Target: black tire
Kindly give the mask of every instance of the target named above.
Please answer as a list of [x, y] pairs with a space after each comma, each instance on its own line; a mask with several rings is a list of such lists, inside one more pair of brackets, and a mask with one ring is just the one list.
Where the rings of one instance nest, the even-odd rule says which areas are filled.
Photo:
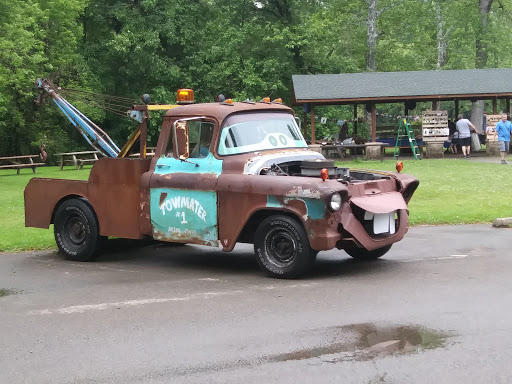
[[89, 261], [93, 260], [99, 247], [101, 241], [98, 222], [91, 206], [84, 199], [74, 198], [65, 201], [59, 206], [55, 214], [54, 221], [54, 233], [59, 252], [69, 260], [76, 261]]
[[387, 253], [391, 248], [392, 244], [386, 246], [370, 251], [369, 251], [364, 248], [352, 247], [348, 247], [344, 248], [345, 252], [355, 259], [366, 260], [374, 260], [379, 258]]
[[298, 221], [286, 216], [278, 215], [265, 218], [258, 227], [255, 234], [254, 248], [258, 263], [263, 271], [269, 276], [277, 278], [295, 278], [307, 271], [315, 260], [316, 252], [311, 249], [307, 235], [301, 224]]

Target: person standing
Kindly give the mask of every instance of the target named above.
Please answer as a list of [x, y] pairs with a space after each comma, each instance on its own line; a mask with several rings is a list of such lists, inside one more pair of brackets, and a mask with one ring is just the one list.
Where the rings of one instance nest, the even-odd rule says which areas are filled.
[[502, 114], [502, 118], [497, 124], [495, 128], [495, 133], [494, 138], [498, 137], [500, 152], [501, 160], [501, 164], [507, 164], [505, 158], [509, 151], [510, 147], [510, 141], [512, 129], [512, 123], [507, 120], [507, 114]]
[[453, 154], [457, 155], [457, 147], [459, 144], [458, 136], [459, 132], [457, 131], [456, 130], [453, 134], [450, 145], [450, 150]]
[[462, 114], [458, 114], [458, 120], [456, 124], [456, 128], [459, 134], [458, 136], [458, 140], [465, 158], [470, 158], [471, 138], [471, 130], [477, 132], [475, 127], [468, 119], [464, 119]]

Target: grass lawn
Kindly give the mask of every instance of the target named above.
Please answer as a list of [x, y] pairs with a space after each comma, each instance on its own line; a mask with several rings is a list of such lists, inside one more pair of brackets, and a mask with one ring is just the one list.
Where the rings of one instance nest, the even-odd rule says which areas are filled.
[[[495, 163], [486, 163], [466, 160], [462, 158], [429, 159], [415, 160], [411, 159], [402, 160], [405, 168], [402, 172], [410, 174], [419, 179], [420, 183], [409, 204], [410, 218], [411, 225], [439, 224], [446, 224], [491, 223], [495, 218], [512, 216], [512, 167], [501, 165], [497, 157]], [[391, 159], [382, 161], [366, 161], [350, 162], [350, 167], [358, 167], [394, 171], [396, 162]], [[339, 167], [345, 163], [337, 163]]]
[[[499, 164], [499, 159], [494, 163], [483, 163], [450, 158], [422, 160], [404, 159], [404, 172], [415, 176], [420, 180], [420, 184], [409, 205], [410, 213], [411, 225], [438, 224], [491, 223], [495, 218], [512, 216], [512, 167]], [[24, 228], [24, 213], [23, 190], [32, 176], [84, 180], [88, 178], [91, 166], [81, 170], [66, 169], [60, 172], [58, 167], [39, 167], [35, 176], [30, 169], [23, 169], [18, 176], [15, 170], [0, 170], [0, 207], [1, 211], [0, 230], [0, 252], [9, 252], [36, 249], [56, 248], [52, 229]], [[337, 162], [338, 166], [384, 170], [394, 170], [396, 161], [388, 159], [381, 161], [370, 161], [360, 160], [348, 162]]]
[[24, 188], [32, 177], [43, 177], [67, 179], [74, 179], [87, 180], [92, 166], [84, 166], [84, 169], [78, 170], [68, 167], [61, 171], [58, 166], [52, 167], [38, 167], [35, 175], [30, 168], [25, 169], [21, 169], [19, 176], [14, 169], [0, 170], [0, 210], [1, 214], [0, 227], [0, 252], [10, 252], [35, 249], [41, 249], [56, 248], [55, 241], [53, 237], [53, 225], [50, 230], [35, 228], [26, 228], [24, 225]]

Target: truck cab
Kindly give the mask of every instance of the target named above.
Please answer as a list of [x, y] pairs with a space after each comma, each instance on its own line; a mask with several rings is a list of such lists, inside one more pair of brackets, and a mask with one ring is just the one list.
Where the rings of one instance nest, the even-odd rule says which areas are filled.
[[108, 236], [135, 239], [150, 238], [165, 242], [196, 244], [218, 247], [227, 252], [232, 251], [237, 242], [254, 244], [255, 255], [262, 270], [270, 276], [280, 278], [295, 278], [305, 273], [312, 265], [318, 252], [335, 248], [345, 250], [350, 256], [361, 259], [375, 259], [387, 253], [393, 244], [403, 238], [408, 228], [408, 203], [419, 183], [414, 177], [400, 173], [340, 168], [319, 153], [309, 150], [296, 122], [293, 110], [279, 102], [228, 102], [189, 104], [170, 109], [165, 113], [154, 157], [150, 159], [103, 158], [95, 163], [87, 181], [32, 178], [25, 190], [26, 226], [48, 228], [53, 223], [56, 242], [60, 252], [70, 260], [91, 261], [98, 253], [100, 241]]

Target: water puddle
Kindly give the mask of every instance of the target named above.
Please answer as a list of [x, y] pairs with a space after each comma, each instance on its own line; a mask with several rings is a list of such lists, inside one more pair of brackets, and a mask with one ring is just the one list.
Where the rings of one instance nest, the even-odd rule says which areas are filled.
[[348, 341], [333, 342], [329, 344], [268, 357], [270, 361], [275, 362], [320, 358], [324, 361], [328, 362], [351, 361], [364, 361], [384, 356], [412, 354], [425, 350], [440, 348], [446, 345], [450, 337], [456, 336], [453, 333], [430, 329], [420, 326], [409, 325], [397, 326], [379, 326], [367, 323], [330, 328], [331, 338], [337, 339], [348, 336]]
[[0, 297], [8, 296], [9, 295], [13, 295], [21, 293], [22, 292], [17, 290], [11, 289], [0, 288]]
[[[192, 373], [217, 372], [223, 370], [246, 367], [252, 367], [264, 364], [304, 360], [316, 358], [322, 363], [336, 363], [348, 361], [366, 361], [392, 355], [397, 356], [408, 355], [431, 349], [442, 348], [452, 343], [456, 333], [430, 329], [422, 326], [414, 325], [382, 326], [367, 323], [307, 330], [306, 334], [300, 333], [292, 334], [295, 339], [309, 342], [316, 340], [317, 346], [305, 349], [299, 349], [287, 353], [273, 354], [247, 359], [241, 358], [234, 361], [228, 361], [192, 367], [188, 365], [182, 369], [174, 371], [174, 375], [188, 375]], [[384, 382], [384, 375], [371, 383]]]

